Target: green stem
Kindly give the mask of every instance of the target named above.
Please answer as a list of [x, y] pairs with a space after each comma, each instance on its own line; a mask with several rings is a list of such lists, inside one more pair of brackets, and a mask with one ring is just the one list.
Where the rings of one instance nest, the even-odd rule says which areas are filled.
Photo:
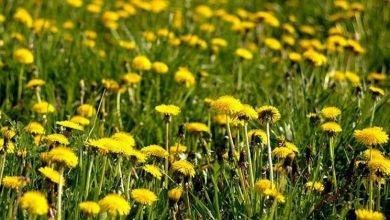
[[118, 91], [117, 93], [116, 102], [116, 108], [118, 120], [120, 130], [124, 129], [123, 128], [123, 124], [121, 116], [120, 102], [121, 98], [121, 92]]
[[233, 141], [230, 127], [229, 117], [230, 116], [226, 115], [226, 123], [227, 127], [228, 135], [229, 138], [231, 151], [233, 156], [233, 160], [236, 161], [235, 152], [235, 146]]
[[105, 176], [106, 167], [107, 163], [107, 157], [105, 156], [103, 156], [103, 162], [102, 173], [101, 178], [99, 184], [98, 192], [97, 196], [100, 195], [102, 188]]
[[238, 66], [238, 73], [237, 86], [237, 90], [240, 91], [242, 86], [242, 63], [240, 62]]
[[3, 154], [1, 158], [1, 162], [0, 177], [0, 185], [1, 187], [3, 176], [4, 170], [6, 159], [6, 154], [4, 151]]
[[62, 165], [60, 168], [60, 180], [58, 184], [58, 188], [57, 203], [57, 220], [61, 220], [62, 218], [62, 209], [61, 211], [62, 205], [62, 201], [63, 185], [63, 178], [64, 168]]
[[373, 105], [370, 121], [370, 128], [372, 125], [374, 120], [375, 114], [377, 103], [377, 101], [375, 100]]
[[331, 160], [332, 170], [333, 180], [335, 192], [337, 192], [338, 188], [337, 180], [336, 176], [335, 167], [334, 148], [334, 139], [332, 136], [329, 141], [329, 147]]
[[23, 89], [23, 79], [24, 69], [24, 65], [22, 65], [20, 69], [18, 81], [18, 86], [17, 101], [19, 102], [21, 98]]
[[[165, 148], [168, 153], [168, 156], [169, 154], [169, 122], [166, 122], [165, 125]], [[169, 156], [168, 157], [165, 158], [165, 175], [164, 186], [167, 190], [168, 188], [168, 172], [169, 160]]]
[[270, 135], [270, 126], [268, 122], [266, 125], [267, 134], [267, 138], [268, 142], [267, 140], [268, 152], [268, 158], [270, 174], [270, 178], [272, 185], [274, 182], [273, 165], [272, 162], [272, 152], [270, 142], [271, 142]]
[[245, 123], [244, 128], [245, 141], [247, 150], [248, 163], [249, 169], [250, 184], [252, 191], [254, 188], [254, 176], [252, 164], [252, 158], [250, 149], [249, 140], [248, 134], [247, 123]]
[[86, 187], [84, 197], [84, 199], [88, 199], [87, 198], [89, 191], [90, 186], [91, 174], [93, 165], [93, 161], [94, 157], [92, 156], [89, 164], [87, 178]]
[[[371, 173], [370, 175], [369, 180], [369, 210], [373, 210], [373, 204], [374, 206], [373, 201], [374, 203], [373, 198], [373, 181], [371, 177]], [[370, 160], [372, 160], [372, 147], [369, 148], [370, 152]]]

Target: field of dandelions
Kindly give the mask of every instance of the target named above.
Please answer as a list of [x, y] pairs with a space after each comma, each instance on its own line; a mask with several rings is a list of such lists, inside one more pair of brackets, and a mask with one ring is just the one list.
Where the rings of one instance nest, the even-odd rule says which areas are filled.
[[390, 146], [388, 134], [390, 130], [390, 0], [384, 0], [164, 0], [0, 0], [0, 219], [54, 219], [58, 220], [99, 219], [189, 219], [193, 220], [252, 219], [346, 219], [375, 220], [390, 219]]

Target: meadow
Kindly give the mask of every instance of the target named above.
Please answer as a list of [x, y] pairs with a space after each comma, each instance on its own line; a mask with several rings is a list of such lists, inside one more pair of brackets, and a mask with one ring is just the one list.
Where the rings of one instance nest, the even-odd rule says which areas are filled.
[[24, 0], [0, 0], [0, 219], [64, 219], [274, 219], [346, 219], [375, 220], [390, 219], [390, 147], [388, 134], [390, 127], [389, 73], [390, 69], [390, 0], [384, 0], [169, 0], [68, 0], [64, 1]]

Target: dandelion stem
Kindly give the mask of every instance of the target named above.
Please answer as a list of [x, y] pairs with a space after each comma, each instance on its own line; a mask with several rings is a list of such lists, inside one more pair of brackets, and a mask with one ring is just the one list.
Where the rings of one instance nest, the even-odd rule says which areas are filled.
[[64, 168], [65, 167], [61, 166], [59, 171], [60, 173], [60, 180], [58, 184], [58, 188], [57, 203], [57, 220], [61, 220], [62, 218], [62, 214], [61, 210], [62, 206], [62, 201], [63, 185], [63, 178]]
[[[373, 181], [371, 177], [371, 175], [370, 173], [369, 180], [369, 210], [373, 210], [373, 201], [374, 203], [373, 198]], [[371, 145], [369, 149], [370, 151], [370, 160], [372, 160], [372, 149]]]
[[253, 172], [252, 161], [250, 149], [249, 140], [248, 134], [247, 123], [245, 123], [244, 128], [245, 141], [247, 150], [248, 163], [249, 169], [250, 184], [252, 191], [254, 188], [254, 176]]
[[337, 180], [336, 176], [335, 167], [334, 148], [334, 138], [332, 137], [330, 137], [329, 144], [330, 155], [331, 161], [332, 171], [334, 187], [334, 191], [337, 192], [338, 188]]
[[99, 183], [98, 194], [96, 195], [100, 195], [102, 188], [104, 180], [106, 169], [107, 162], [107, 158], [105, 155], [103, 158], [103, 162], [102, 173], [101, 178]]
[[123, 125], [121, 115], [120, 100], [121, 102], [121, 92], [117, 92], [116, 103], [116, 108], [118, 120], [120, 130], [124, 129], [123, 128]]
[[242, 86], [242, 63], [240, 62], [238, 66], [238, 73], [237, 86], [237, 90], [240, 91]]
[[37, 87], [36, 87], [35, 91], [38, 103], [40, 103], [41, 102], [40, 91], [41, 90], [39, 86]]
[[4, 170], [6, 159], [6, 154], [4, 151], [3, 154], [1, 157], [1, 162], [0, 177], [0, 187], [2, 182]]
[[21, 98], [23, 89], [23, 79], [24, 69], [24, 65], [22, 65], [20, 69], [18, 81], [18, 86], [17, 101], [19, 102]]
[[88, 193], [89, 193], [90, 183], [92, 169], [94, 157], [92, 156], [90, 160], [90, 163], [89, 164], [87, 177], [86, 186], [84, 197], [84, 199], [87, 199]]
[[270, 174], [270, 178], [272, 185], [274, 182], [273, 168], [272, 159], [272, 153], [270, 143], [271, 142], [270, 135], [270, 125], [268, 122], [266, 125], [267, 134], [267, 138], [268, 142], [267, 140], [268, 152], [268, 158]]
[[[165, 123], [165, 148], [169, 155], [169, 122], [168, 119]], [[169, 156], [167, 157], [165, 159], [165, 177], [164, 186], [167, 190], [168, 188], [168, 172], [169, 160]]]
[[374, 120], [376, 108], [377, 106], [377, 101], [375, 100], [373, 105], [370, 121], [370, 128], [372, 125]]
[[229, 117], [230, 116], [226, 115], [226, 122], [228, 134], [230, 143], [231, 151], [233, 155], [233, 160], [235, 161], [236, 159], [234, 153], [235, 155], [235, 148], [234, 143], [232, 137], [230, 126]]

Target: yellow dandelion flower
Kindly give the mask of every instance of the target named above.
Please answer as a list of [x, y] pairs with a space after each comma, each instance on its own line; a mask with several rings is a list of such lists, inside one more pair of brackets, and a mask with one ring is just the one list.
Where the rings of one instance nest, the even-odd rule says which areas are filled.
[[67, 0], [67, 3], [72, 7], [76, 8], [80, 8], [82, 6], [83, 2], [82, 0]]
[[250, 105], [246, 104], [243, 104], [242, 109], [238, 112], [235, 114], [235, 118], [236, 117], [240, 120], [248, 121], [249, 120], [256, 119], [258, 117], [257, 113], [254, 108]]
[[172, 169], [173, 171], [177, 171], [181, 173], [186, 176], [193, 177], [195, 174], [195, 170], [193, 164], [186, 160], [181, 160], [174, 162], [172, 165]]
[[130, 212], [131, 207], [130, 206], [128, 202], [121, 195], [117, 194], [108, 194], [102, 199], [98, 202], [99, 206], [100, 206], [101, 210], [107, 212], [109, 215], [114, 216], [118, 216], [116, 215], [123, 216], [127, 216]]
[[256, 110], [257, 112], [259, 121], [264, 124], [267, 123], [276, 123], [279, 119], [280, 121], [281, 116], [279, 111], [276, 107], [272, 106], [262, 106]]
[[183, 145], [179, 144], [177, 144], [175, 145], [170, 147], [170, 151], [168, 151], [172, 154], [174, 154], [183, 153], [187, 151], [187, 147]]
[[326, 122], [321, 125], [321, 130], [330, 134], [335, 134], [341, 132], [342, 130], [341, 126], [338, 123], [334, 122]]
[[136, 70], [146, 71], [151, 69], [152, 65], [152, 64], [148, 58], [145, 56], [141, 55], [134, 58], [132, 63], [132, 67]]
[[54, 148], [47, 153], [47, 160], [52, 162], [55, 163], [61, 164], [66, 166], [72, 168], [76, 167], [78, 163], [78, 158], [74, 152], [69, 148], [63, 147], [57, 147], [55, 148]]
[[350, 71], [346, 71], [348, 72], [345, 72], [345, 76], [350, 83], [354, 86], [356, 87], [357, 86], [361, 85], [360, 78], [356, 73]]
[[50, 180], [52, 182], [58, 184], [61, 182], [62, 185], [66, 184], [65, 183], [64, 177], [61, 177], [60, 173], [52, 168], [45, 166], [47, 167], [42, 167], [38, 169], [40, 173]]
[[15, 144], [13, 142], [7, 141], [9, 142], [3, 140], [5, 139], [1, 138], [0, 138], [0, 151], [1, 153], [4, 149], [4, 148], [6, 149], [6, 153], [10, 154], [13, 153], [14, 153], [15, 148]]
[[386, 132], [380, 127], [370, 127], [360, 130], [355, 130], [354, 135], [355, 139], [359, 142], [365, 145], [369, 146], [374, 145], [383, 144], [387, 143], [389, 138]]
[[45, 81], [41, 79], [33, 79], [29, 81], [26, 86], [28, 88], [40, 87], [44, 85], [45, 85]]
[[31, 51], [25, 48], [19, 48], [21, 49], [17, 49], [14, 53], [14, 59], [18, 62], [22, 64], [30, 64], [34, 62], [34, 57]]
[[119, 131], [121, 132], [117, 132], [110, 137], [113, 139], [119, 141], [122, 145], [122, 147], [128, 148], [132, 148], [135, 147], [135, 141], [134, 137], [130, 134], [125, 132]]
[[284, 143], [285, 147], [286, 147], [290, 149], [295, 152], [299, 152], [299, 151], [298, 147], [294, 144], [290, 142], [286, 142]]
[[302, 59], [302, 55], [300, 53], [292, 52], [288, 54], [289, 61], [290, 60], [293, 62], [297, 63], [301, 61]]
[[309, 61], [316, 66], [321, 66], [325, 65], [328, 61], [326, 56], [312, 49], [311, 49], [309, 50], [308, 50], [303, 53], [303, 57]]
[[177, 83], [185, 85], [186, 87], [190, 87], [196, 84], [196, 80], [194, 76], [190, 71], [188, 68], [184, 67], [180, 67], [178, 71], [176, 71], [174, 78]]
[[29, 180], [29, 179], [23, 176], [6, 176], [2, 179], [2, 183], [4, 187], [12, 189], [19, 189], [24, 187], [27, 186], [30, 181]]
[[321, 112], [320, 112], [323, 117], [329, 119], [335, 119], [341, 114], [341, 110], [339, 108], [332, 106], [328, 107], [326, 107], [321, 110]]
[[369, 158], [376, 159], [382, 159], [386, 158], [384, 157], [382, 152], [376, 149], [373, 149], [372, 148], [365, 150], [363, 153], [363, 154], [366, 159], [371, 159]]
[[55, 112], [55, 110], [54, 106], [45, 101], [43, 101], [38, 103], [37, 103], [32, 106], [32, 111], [42, 114], [46, 114], [48, 113]]
[[17, 8], [15, 13], [13, 17], [15, 20], [25, 25], [29, 28], [31, 28], [33, 24], [33, 19], [29, 12], [26, 9], [22, 8]]
[[370, 86], [369, 89], [371, 93], [375, 96], [383, 96], [385, 95], [385, 91], [382, 89], [378, 87]]
[[109, 91], [111, 91], [115, 92], [119, 90], [120, 89], [120, 85], [115, 80], [109, 79], [102, 79], [102, 83], [105, 88]]
[[144, 171], [149, 174], [153, 176], [157, 179], [160, 180], [162, 176], [162, 174], [160, 170], [157, 166], [151, 165], [144, 165], [143, 168]]
[[354, 211], [358, 220], [384, 220], [385, 218], [384, 214], [380, 212], [375, 211], [366, 209], [358, 209]]
[[135, 49], [137, 45], [136, 44], [135, 42], [129, 41], [120, 40], [118, 43], [118, 46], [127, 50], [131, 50]]
[[266, 132], [261, 129], [253, 129], [249, 131], [248, 132], [248, 137], [252, 139], [254, 137], [260, 137], [263, 144], [267, 144], [268, 142], [267, 136]]
[[209, 127], [206, 124], [197, 122], [190, 122], [192, 123], [187, 123], [184, 125], [185, 129], [192, 133], [199, 133], [204, 132], [209, 133], [210, 131]]
[[371, 73], [367, 76], [368, 80], [373, 81], [382, 81], [386, 80], [387, 76], [385, 73]]
[[305, 186], [308, 190], [314, 189], [315, 191], [322, 192], [324, 189], [324, 185], [321, 183], [316, 181], [314, 182], [310, 181], [306, 183]]
[[46, 215], [49, 209], [48, 201], [47, 200], [45, 196], [45, 195], [38, 191], [29, 191], [25, 193], [24, 193], [20, 199], [20, 201], [19, 206], [23, 209], [24, 209], [31, 215]]
[[80, 125], [74, 122], [66, 120], [67, 121], [57, 121], [56, 124], [62, 126], [62, 127], [71, 129], [76, 130], [82, 131], [84, 130], [83, 126]]
[[386, 158], [373, 158], [373, 159], [367, 162], [367, 166], [368, 166], [370, 171], [372, 174], [376, 174], [378, 172], [385, 175], [390, 175], [390, 160]]
[[269, 48], [273, 50], [277, 50], [277, 51], [282, 49], [282, 45], [281, 44], [277, 39], [273, 38], [266, 38], [264, 41], [265, 45]]
[[14, 129], [7, 126], [3, 127], [0, 130], [0, 131], [4, 136], [5, 137], [8, 139], [11, 139], [16, 136], [16, 131]]
[[278, 158], [285, 158], [290, 155], [293, 155], [294, 154], [293, 150], [289, 149], [291, 148], [283, 147], [277, 147], [272, 150], [272, 155], [273, 155]]
[[45, 132], [45, 130], [41, 123], [35, 122], [31, 122], [23, 129], [29, 133], [34, 134], [44, 134]]
[[95, 109], [92, 105], [87, 104], [83, 104], [81, 105], [77, 108], [77, 112], [82, 116], [87, 117], [91, 117], [95, 115], [96, 114], [96, 110]]
[[67, 137], [66, 137], [62, 134], [50, 134], [45, 137], [45, 139], [49, 144], [56, 143], [62, 144], [65, 145], [69, 145], [69, 141]]
[[149, 156], [151, 156], [149, 155], [162, 158], [166, 158], [168, 156], [168, 152], [162, 147], [158, 145], [148, 145], [150, 146], [143, 147], [141, 150], [141, 152]]
[[156, 111], [165, 115], [171, 115], [169, 116], [173, 115], [174, 116], [179, 114], [180, 112], [180, 108], [178, 106], [174, 105], [169, 105], [161, 104], [163, 105], [159, 105], [155, 107], [155, 109]]
[[154, 202], [158, 200], [157, 197], [154, 192], [144, 188], [141, 188], [137, 189], [133, 189], [131, 192], [131, 198], [135, 200], [138, 203], [145, 205], [150, 205], [154, 203]]
[[179, 187], [176, 187], [168, 191], [168, 196], [169, 200], [173, 201], [174, 202], [178, 202], [180, 199], [183, 192], [183, 188], [181, 186], [177, 186]]
[[133, 73], [128, 73], [122, 76], [122, 81], [129, 85], [133, 85], [138, 84], [140, 83], [142, 78], [139, 74]]
[[266, 179], [261, 179], [259, 180], [255, 183], [255, 190], [257, 193], [261, 193], [261, 194], [265, 192], [265, 191], [275, 187], [275, 185], [274, 187], [270, 180]]
[[133, 157], [137, 160], [138, 163], [142, 163], [146, 162], [147, 156], [146, 154], [142, 153], [142, 152], [135, 149], [132, 149], [126, 152], [123, 153], [128, 156]]
[[238, 48], [237, 50], [236, 48], [235, 55], [245, 60], [249, 60], [253, 59], [253, 54], [248, 50], [244, 48]]
[[243, 109], [243, 104], [237, 99], [232, 96], [226, 95], [220, 97], [211, 103], [211, 109], [218, 112], [226, 114], [235, 114], [239, 112]]
[[77, 115], [73, 116], [70, 120], [71, 121], [78, 124], [82, 126], [85, 126], [90, 124], [90, 120], [89, 119], [79, 115]]
[[154, 72], [160, 74], [164, 74], [168, 73], [169, 69], [169, 68], [166, 64], [162, 62], [157, 61], [152, 63], [152, 68]]
[[89, 216], [91, 216], [99, 214], [100, 210], [100, 207], [98, 203], [91, 201], [84, 201], [86, 202], [81, 202], [79, 205], [80, 210]]

